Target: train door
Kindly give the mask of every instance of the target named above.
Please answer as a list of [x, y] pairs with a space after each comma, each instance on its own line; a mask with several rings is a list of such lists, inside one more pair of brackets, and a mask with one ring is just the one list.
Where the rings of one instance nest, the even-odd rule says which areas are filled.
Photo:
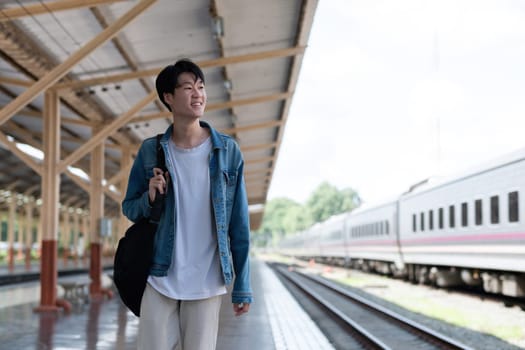
[[343, 242], [344, 262], [344, 266], [346, 267], [350, 266], [351, 259], [350, 254], [350, 233], [351, 229], [349, 221], [349, 216], [352, 214], [347, 214], [343, 221]]
[[405, 269], [403, 254], [401, 247], [401, 220], [400, 201], [398, 200], [395, 205], [393, 216], [393, 231], [394, 237], [396, 244], [396, 250], [398, 259], [395, 259], [395, 264], [396, 272], [401, 272], [402, 274]]

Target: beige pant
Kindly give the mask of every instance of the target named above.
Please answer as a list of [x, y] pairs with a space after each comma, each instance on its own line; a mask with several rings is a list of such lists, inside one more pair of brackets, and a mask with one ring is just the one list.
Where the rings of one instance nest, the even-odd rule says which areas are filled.
[[142, 300], [138, 339], [138, 350], [214, 350], [216, 346], [219, 320], [219, 314], [222, 296], [218, 296], [206, 299], [185, 301], [170, 299], [157, 292], [154, 288], [147, 284]]

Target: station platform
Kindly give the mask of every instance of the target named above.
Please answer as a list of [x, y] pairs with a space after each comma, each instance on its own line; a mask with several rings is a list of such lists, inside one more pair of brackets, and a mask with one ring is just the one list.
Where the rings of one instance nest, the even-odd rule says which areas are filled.
[[[29, 282], [21, 284], [0, 287], [0, 349], [110, 349], [121, 350], [136, 349], [136, 343], [139, 321], [121, 302], [117, 294], [113, 299], [93, 300], [86, 304], [76, 305], [71, 313], [42, 314], [33, 312], [34, 307], [38, 305], [39, 289], [39, 282]], [[230, 296], [225, 294], [222, 306], [217, 350], [247, 349], [254, 350], [305, 350], [334, 349], [328, 341], [280, 282], [271, 269], [262, 260], [252, 259], [252, 279], [255, 301], [251, 306], [249, 313], [239, 317], [234, 317]]]

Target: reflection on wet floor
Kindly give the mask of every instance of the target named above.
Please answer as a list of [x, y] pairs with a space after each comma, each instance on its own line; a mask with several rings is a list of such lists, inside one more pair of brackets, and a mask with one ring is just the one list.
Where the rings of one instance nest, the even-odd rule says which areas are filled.
[[125, 308], [118, 297], [110, 300], [91, 300], [88, 304], [75, 306], [74, 310], [69, 314], [60, 313], [34, 313], [33, 308], [38, 305], [35, 303], [19, 305], [0, 309], [0, 349], [36, 349], [40, 350], [51, 349], [108, 349], [122, 350], [135, 349], [138, 319]]
[[[33, 312], [39, 301], [39, 282], [0, 287], [0, 306], [0, 325], [0, 350], [70, 350], [74, 349], [101, 350], [127, 350], [136, 349], [136, 340], [138, 332], [139, 318], [135, 317], [122, 303], [116, 292], [114, 298], [99, 300], [92, 297], [87, 303], [80, 301], [73, 303], [73, 308], [70, 314], [66, 314], [62, 311], [55, 313], [37, 313]], [[249, 314], [234, 318], [230, 294], [224, 295], [217, 345], [217, 350], [230, 350], [245, 349], [262, 350], [275, 349], [273, 335], [265, 300], [265, 293], [279, 300], [280, 304], [272, 302], [272, 306], [284, 304], [291, 308], [290, 296], [281, 292], [277, 278], [268, 279], [268, 267], [255, 260], [252, 265], [254, 296], [257, 301], [251, 306]], [[299, 311], [286, 311], [287, 317], [284, 322], [279, 321], [279, 334], [290, 334], [290, 338], [300, 333], [300, 339], [311, 339], [302, 334], [307, 320], [299, 317]], [[280, 349], [303, 349], [305, 347], [276, 347]], [[278, 312], [273, 312], [275, 321], [282, 310], [277, 306]], [[299, 331], [289, 331], [288, 324], [295, 326]], [[308, 335], [315, 334], [310, 330]], [[5, 298], [11, 299], [3, 302]]]

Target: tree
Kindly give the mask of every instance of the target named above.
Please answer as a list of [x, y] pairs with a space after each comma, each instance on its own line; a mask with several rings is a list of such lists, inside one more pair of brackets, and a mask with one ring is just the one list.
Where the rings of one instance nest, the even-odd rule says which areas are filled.
[[327, 182], [322, 182], [318, 187], [310, 196], [307, 201], [306, 205], [310, 212], [312, 216], [313, 222], [321, 222], [325, 220], [336, 212], [340, 205], [338, 200], [337, 189], [335, 186], [331, 185]]
[[266, 204], [265, 209], [263, 221], [259, 232], [267, 232], [271, 234], [275, 237], [277, 235], [283, 236], [286, 232], [285, 226], [284, 224], [286, 216], [292, 211], [294, 207], [302, 207], [298, 203], [290, 199], [286, 198], [277, 198], [270, 201]]
[[350, 188], [346, 188], [342, 190], [341, 189], [340, 194], [342, 198], [341, 207], [341, 212], [351, 211], [361, 205], [361, 199], [358, 193], [352, 189]]
[[360, 203], [359, 195], [353, 190], [349, 188], [339, 191], [335, 186], [330, 184], [327, 182], [323, 182], [318, 187], [310, 196], [306, 204], [310, 211], [314, 222], [321, 222], [334, 215], [355, 209]]
[[279, 239], [288, 234], [298, 232], [307, 229], [317, 222], [321, 222], [333, 215], [353, 210], [360, 205], [361, 201], [359, 195], [352, 188], [347, 188], [340, 191], [334, 186], [324, 181], [310, 196], [305, 205], [302, 205], [288, 198], [277, 198], [269, 201], [266, 205], [263, 220], [260, 229], [254, 233], [254, 242], [258, 245], [265, 245], [272, 239]]
[[305, 230], [305, 229], [310, 227], [313, 223], [312, 218], [309, 212], [303, 206], [299, 205], [294, 205], [289, 208], [286, 214], [283, 219], [282, 223], [285, 234], [293, 233]]

